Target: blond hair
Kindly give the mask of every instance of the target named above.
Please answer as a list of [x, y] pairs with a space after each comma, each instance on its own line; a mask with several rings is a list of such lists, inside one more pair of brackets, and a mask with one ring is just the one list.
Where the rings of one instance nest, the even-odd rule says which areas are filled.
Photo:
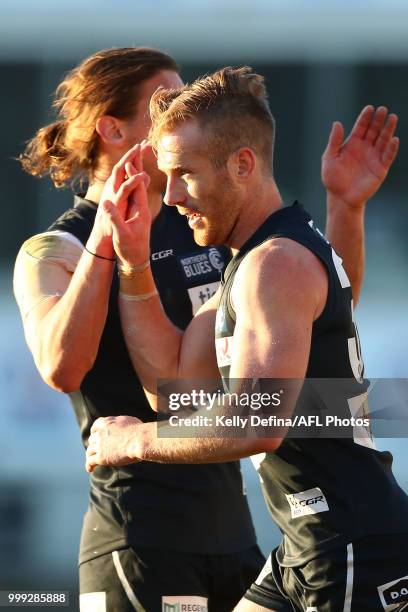
[[275, 123], [267, 101], [267, 94], [263, 77], [255, 73], [251, 67], [245, 66], [240, 68], [226, 67], [212, 74], [199, 78], [191, 84], [176, 90], [157, 90], [150, 101], [150, 111], [152, 122], [149, 138], [156, 151], [162, 134], [170, 131], [185, 121], [196, 120], [203, 130], [207, 153], [217, 167], [223, 166], [231, 153], [241, 147], [251, 147], [260, 158], [268, 171], [272, 172]]

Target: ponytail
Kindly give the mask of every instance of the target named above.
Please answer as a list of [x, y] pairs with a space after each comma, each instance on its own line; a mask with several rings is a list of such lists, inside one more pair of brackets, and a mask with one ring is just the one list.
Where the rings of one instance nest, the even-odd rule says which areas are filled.
[[65, 128], [65, 121], [61, 120], [48, 125], [38, 130], [36, 134], [27, 144], [25, 151], [19, 156], [19, 160], [24, 170], [34, 176], [41, 177], [46, 175], [50, 176], [55, 186], [60, 187], [70, 178], [72, 169], [72, 162], [70, 154], [64, 146]]

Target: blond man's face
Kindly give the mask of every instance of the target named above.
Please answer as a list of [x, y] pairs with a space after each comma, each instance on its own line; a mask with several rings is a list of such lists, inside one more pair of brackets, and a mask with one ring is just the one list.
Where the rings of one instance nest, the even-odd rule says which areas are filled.
[[194, 233], [194, 238], [198, 245], [228, 244], [228, 239], [235, 225], [240, 207], [239, 194], [229, 173], [227, 167], [219, 169], [215, 168], [210, 156], [204, 145], [204, 134], [196, 122], [189, 120], [170, 131], [162, 134], [158, 146], [158, 168], [167, 175], [167, 186], [164, 201], [167, 205], [177, 206], [179, 213], [186, 216], [190, 227]]

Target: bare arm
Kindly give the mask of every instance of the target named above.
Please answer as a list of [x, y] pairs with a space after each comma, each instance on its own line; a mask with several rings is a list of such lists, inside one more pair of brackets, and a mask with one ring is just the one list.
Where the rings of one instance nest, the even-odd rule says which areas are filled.
[[399, 141], [394, 135], [397, 123], [397, 116], [389, 113], [385, 107], [375, 108], [367, 105], [358, 117], [348, 138], [344, 141], [344, 129], [340, 122], [334, 122], [327, 147], [322, 158], [322, 179], [327, 191], [327, 217], [326, 234], [336, 251], [343, 258], [343, 264], [351, 284], [354, 304], [358, 301], [363, 280], [365, 261], [364, 238], [364, 219], [366, 203], [378, 190], [384, 181], [398, 151]]
[[[157, 378], [186, 378], [199, 377], [218, 378], [218, 370], [216, 365], [214, 343], [214, 326], [217, 303], [216, 295], [201, 307], [184, 333], [172, 324], [164, 312], [155, 285], [149, 263], [151, 218], [148, 208], [147, 195], [144, 183], [140, 183], [129, 195], [127, 207], [122, 209], [113, 203], [101, 200], [101, 208], [112, 227], [114, 248], [121, 265], [119, 303], [122, 327], [131, 360], [153, 406], [152, 398], [156, 395]], [[131, 150], [131, 158], [121, 162], [128, 176], [136, 176], [143, 171], [139, 146]]]
[[[91, 368], [95, 360], [106, 319], [114, 262], [114, 255], [110, 227], [98, 210], [93, 229], [87, 243], [88, 250], [102, 257], [97, 257], [83, 250], [81, 246], [63, 239], [56, 233], [41, 235], [25, 243], [17, 259], [14, 279], [15, 295], [21, 311], [26, 338], [38, 369], [45, 382], [59, 391], [70, 392], [78, 389], [84, 376]], [[127, 205], [127, 189], [139, 179], [130, 179], [124, 183], [121, 169], [115, 167], [111, 178], [105, 187], [104, 194], [117, 202], [118, 207]]]
[[[234, 284], [233, 297], [237, 320], [234, 336], [234, 348], [231, 369], [231, 377], [244, 379], [287, 378], [303, 379], [306, 372], [309, 354], [313, 321], [321, 314], [326, 300], [327, 288], [326, 273], [317, 258], [303, 247], [285, 239], [277, 239], [251, 253], [241, 265], [240, 276]], [[92, 471], [96, 465], [119, 465], [144, 460], [171, 463], [202, 463], [217, 462], [235, 459], [264, 451], [273, 452], [280, 444], [283, 438], [279, 437], [233, 439], [229, 437], [174, 438], [174, 430], [169, 423], [159, 424], [161, 436], [157, 436], [156, 424], [149, 423], [143, 424], [129, 417], [109, 417], [97, 420], [93, 427], [87, 457], [87, 470]], [[293, 409], [296, 399], [295, 393], [285, 410]], [[218, 406], [216, 414], [222, 414], [225, 408]]]
[[52, 387], [60, 391], [69, 392], [78, 389], [84, 376], [94, 363], [106, 318], [109, 293], [112, 278], [113, 262], [96, 258], [77, 246], [71, 259], [64, 258], [64, 239], [57, 234], [53, 236], [44, 235], [36, 237], [24, 245], [17, 259], [14, 278], [15, 294], [21, 310], [26, 339], [37, 367], [44, 381]]
[[214, 338], [215, 317], [218, 298], [217, 293], [200, 308], [184, 332], [175, 327], [167, 317], [163, 309], [158, 295], [148, 300], [136, 302], [128, 300], [122, 296], [119, 297], [120, 312], [123, 332], [133, 365], [146, 391], [151, 394], [156, 395], [156, 387], [158, 379], [218, 378], [219, 375], [215, 357]]

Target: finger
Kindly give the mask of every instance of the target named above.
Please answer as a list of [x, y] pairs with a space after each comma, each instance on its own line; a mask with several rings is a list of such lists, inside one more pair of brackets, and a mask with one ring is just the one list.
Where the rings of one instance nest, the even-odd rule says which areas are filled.
[[390, 114], [387, 119], [376, 141], [375, 145], [380, 154], [384, 152], [388, 145], [390, 143], [394, 136], [398, 121], [398, 117], [394, 114]]
[[330, 157], [334, 156], [338, 153], [341, 146], [343, 142], [344, 136], [344, 129], [342, 125], [339, 121], [333, 123], [328, 142], [327, 146], [324, 152], [323, 156], [330, 156]]
[[365, 139], [368, 143], [375, 143], [384, 125], [384, 123], [388, 113], [388, 109], [383, 106], [379, 106], [376, 110], [373, 117], [369, 127], [366, 132]]
[[94, 469], [96, 466], [92, 461], [87, 458], [86, 460], [85, 467], [85, 468], [88, 473], [92, 473], [94, 470]]
[[97, 432], [93, 434], [92, 433], [88, 440], [88, 445], [86, 451], [87, 455], [90, 454], [88, 455], [96, 454], [100, 445], [99, 442], [99, 432]]
[[140, 144], [138, 143], [124, 154], [120, 160], [114, 165], [112, 172], [112, 178], [113, 188], [116, 193], [122, 183], [125, 179], [126, 169], [126, 163], [130, 162], [137, 157], [141, 158], [140, 157]]
[[96, 455], [90, 454], [87, 449], [85, 463], [86, 472], [87, 471], [89, 472], [93, 470], [93, 466], [97, 465], [96, 464]]
[[145, 173], [141, 172], [130, 177], [122, 184], [117, 193], [117, 198], [119, 202], [123, 198], [127, 198], [139, 185], [145, 181]]
[[112, 170], [111, 176], [112, 188], [114, 193], [116, 193], [122, 183], [125, 179], [126, 172], [124, 166], [116, 165], [115, 165]]
[[128, 217], [126, 220], [126, 224], [130, 224], [137, 220], [140, 216], [140, 215], [148, 210], [148, 201], [146, 187], [146, 183], [143, 181], [135, 190], [130, 199], [130, 205], [128, 211]]
[[135, 166], [132, 162], [126, 162], [125, 167], [127, 177], [130, 177], [138, 173], [138, 172]]
[[100, 417], [96, 419], [92, 425], [90, 430], [91, 434], [89, 440], [91, 440], [92, 436], [93, 433], [99, 430], [101, 430], [105, 428], [105, 419], [102, 417]]
[[141, 146], [141, 155], [143, 161], [143, 156], [151, 151], [152, 151], [152, 146], [150, 142], [146, 139], [147, 140], [142, 141]]
[[388, 170], [392, 164], [396, 157], [399, 149], [399, 138], [394, 136], [388, 144], [382, 156], [382, 163]]
[[371, 105], [367, 105], [369, 106], [364, 107], [357, 119], [352, 129], [350, 134], [350, 138], [353, 137], [361, 139], [365, 137], [367, 131], [371, 123], [374, 112], [374, 107]]

